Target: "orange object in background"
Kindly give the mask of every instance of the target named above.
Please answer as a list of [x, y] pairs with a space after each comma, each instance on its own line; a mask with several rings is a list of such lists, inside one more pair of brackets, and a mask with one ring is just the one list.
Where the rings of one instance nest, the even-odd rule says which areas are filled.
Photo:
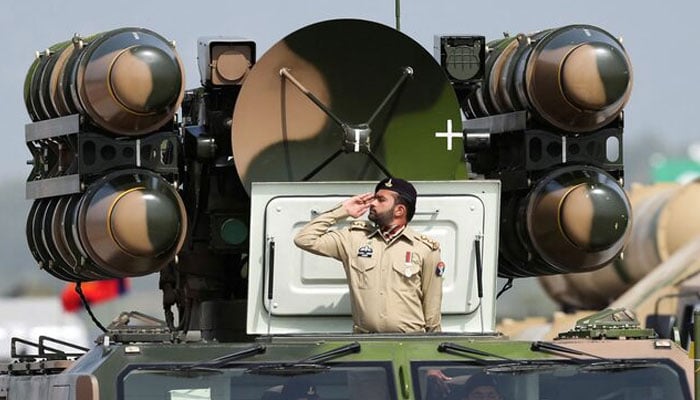
[[[118, 279], [113, 279], [83, 282], [81, 286], [82, 291], [86, 299], [89, 304], [94, 304], [106, 301], [111, 300], [122, 295], [128, 291], [130, 284], [127, 277]], [[79, 310], [83, 305], [80, 297], [76, 290], [76, 283], [70, 282], [64, 288], [61, 293], [61, 299], [64, 311], [73, 312]]]

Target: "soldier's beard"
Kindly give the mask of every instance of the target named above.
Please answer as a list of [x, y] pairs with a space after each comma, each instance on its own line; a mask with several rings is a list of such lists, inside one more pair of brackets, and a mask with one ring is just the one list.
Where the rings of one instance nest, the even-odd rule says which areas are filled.
[[391, 225], [393, 221], [394, 207], [390, 208], [392, 209], [386, 211], [382, 213], [377, 213], [372, 207], [368, 215], [368, 219], [376, 224], [381, 228]]

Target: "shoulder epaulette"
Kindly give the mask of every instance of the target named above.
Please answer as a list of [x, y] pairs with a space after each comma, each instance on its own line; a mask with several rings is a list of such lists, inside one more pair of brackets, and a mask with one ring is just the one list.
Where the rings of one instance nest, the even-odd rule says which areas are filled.
[[440, 246], [439, 242], [425, 235], [418, 235], [417, 238], [420, 241], [430, 248], [432, 250], [437, 250], [441, 247]]

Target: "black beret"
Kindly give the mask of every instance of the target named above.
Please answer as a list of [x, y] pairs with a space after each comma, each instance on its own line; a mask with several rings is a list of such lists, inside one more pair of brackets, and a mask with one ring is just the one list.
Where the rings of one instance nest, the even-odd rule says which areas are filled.
[[398, 178], [385, 178], [378, 183], [375, 188], [375, 193], [383, 189], [392, 191], [396, 193], [407, 201], [412, 205], [415, 205], [417, 196], [416, 190], [412, 184], [405, 180]]

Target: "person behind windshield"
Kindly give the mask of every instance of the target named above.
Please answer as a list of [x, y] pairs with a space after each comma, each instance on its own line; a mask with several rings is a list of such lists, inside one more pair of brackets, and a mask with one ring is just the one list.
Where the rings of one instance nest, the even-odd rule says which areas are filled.
[[[302, 228], [293, 240], [297, 246], [312, 253], [335, 258], [343, 263], [350, 289], [354, 333], [419, 332], [433, 332], [441, 330], [442, 277], [446, 266], [441, 260], [439, 243], [407, 226], [415, 212], [417, 192], [411, 183], [399, 178], [385, 178], [376, 185], [374, 193], [356, 195], [315, 218]], [[368, 219], [374, 223], [355, 221], [348, 227], [341, 229], [331, 229], [339, 222], [349, 217], [358, 218], [368, 212]]]
[[490, 376], [483, 373], [472, 375], [458, 392], [457, 390], [458, 395], [456, 398], [460, 400], [502, 400], [502, 397], [497, 388], [496, 381]]

